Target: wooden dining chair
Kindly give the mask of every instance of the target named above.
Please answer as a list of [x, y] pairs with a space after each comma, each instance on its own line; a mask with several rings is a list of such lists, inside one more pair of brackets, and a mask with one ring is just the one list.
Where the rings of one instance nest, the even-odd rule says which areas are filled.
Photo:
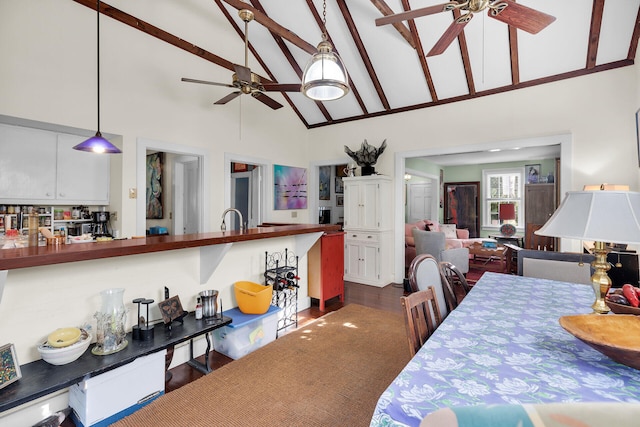
[[447, 317], [449, 312], [457, 307], [457, 301], [452, 289], [447, 280], [442, 273], [439, 263], [433, 256], [426, 254], [421, 254], [416, 256], [410, 265], [408, 274], [409, 278], [409, 286], [412, 292], [424, 290], [431, 286], [435, 289], [436, 300], [438, 301], [440, 311], [443, 319]]
[[444, 261], [440, 263], [440, 268], [443, 275], [447, 281], [456, 300], [456, 306], [461, 302], [470, 290], [471, 288], [464, 275], [455, 265], [449, 262]]
[[442, 321], [438, 304], [436, 299], [434, 287], [430, 286], [425, 290], [421, 290], [408, 295], [401, 298], [410, 353], [413, 358], [416, 353], [433, 333]]

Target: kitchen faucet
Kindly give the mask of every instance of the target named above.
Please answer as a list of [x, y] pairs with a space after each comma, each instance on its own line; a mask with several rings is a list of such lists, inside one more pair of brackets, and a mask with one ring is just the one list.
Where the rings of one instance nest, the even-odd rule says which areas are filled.
[[221, 231], [226, 231], [226, 228], [225, 217], [228, 212], [234, 212], [238, 215], [240, 222], [240, 231], [243, 232], [245, 231], [245, 225], [244, 225], [242, 213], [237, 209], [233, 208], [228, 208], [223, 212], [222, 217]]

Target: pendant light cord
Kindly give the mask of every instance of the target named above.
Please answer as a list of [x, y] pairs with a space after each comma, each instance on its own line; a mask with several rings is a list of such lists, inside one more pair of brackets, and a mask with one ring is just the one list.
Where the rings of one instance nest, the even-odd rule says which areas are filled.
[[97, 134], [101, 136], [100, 129], [100, 0], [97, 0], [97, 61]]

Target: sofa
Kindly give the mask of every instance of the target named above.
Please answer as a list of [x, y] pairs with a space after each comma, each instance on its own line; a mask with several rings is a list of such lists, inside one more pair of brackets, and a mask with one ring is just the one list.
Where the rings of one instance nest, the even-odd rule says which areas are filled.
[[445, 232], [445, 249], [461, 248], [470, 246], [473, 242], [487, 240], [480, 238], [470, 238], [468, 229], [457, 229], [455, 224], [441, 224], [437, 221], [427, 219], [405, 224], [405, 270], [408, 269], [412, 261], [416, 256], [415, 241], [412, 234], [412, 229], [416, 228], [422, 230], [441, 232]]

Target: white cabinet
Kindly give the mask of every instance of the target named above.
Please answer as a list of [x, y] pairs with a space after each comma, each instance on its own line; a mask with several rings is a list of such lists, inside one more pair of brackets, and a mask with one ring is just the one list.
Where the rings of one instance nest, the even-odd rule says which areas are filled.
[[0, 124], [0, 199], [8, 200], [21, 203], [31, 200], [45, 200], [49, 202], [55, 198], [56, 172], [56, 134], [39, 130]]
[[109, 203], [109, 181], [110, 161], [109, 156], [72, 150], [72, 147], [86, 139], [80, 136], [4, 124], [0, 124], [0, 202], [26, 204], [105, 205]]
[[367, 176], [359, 177], [343, 178], [344, 184], [344, 228], [354, 230], [387, 230], [391, 229], [391, 215], [392, 211], [391, 196], [391, 178], [380, 176]]
[[58, 134], [57, 147], [57, 166], [56, 199], [66, 204], [77, 204], [92, 205], [109, 204], [109, 155], [92, 153], [74, 150], [73, 147], [86, 139], [86, 137], [66, 134]]
[[392, 230], [392, 215], [391, 178], [382, 176], [355, 177], [343, 178], [344, 183], [345, 253], [345, 280], [376, 286], [385, 286], [393, 281]]

